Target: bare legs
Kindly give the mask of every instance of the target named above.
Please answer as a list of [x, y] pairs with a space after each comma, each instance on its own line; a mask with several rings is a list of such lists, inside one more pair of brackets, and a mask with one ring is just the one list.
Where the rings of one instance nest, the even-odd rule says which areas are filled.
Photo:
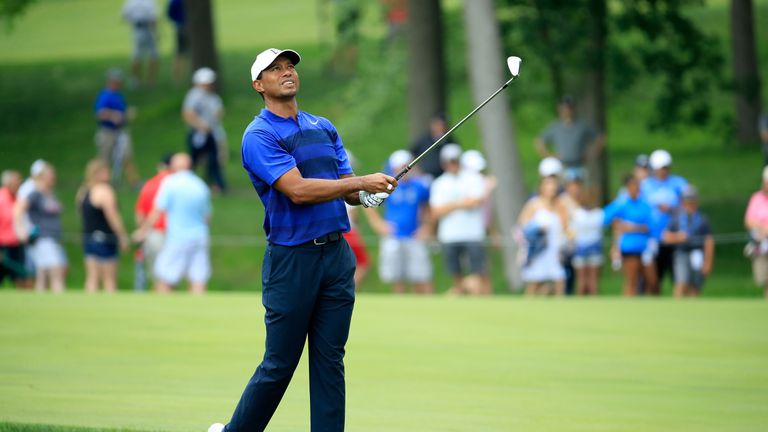
[[88, 256], [85, 260], [86, 273], [85, 284], [85, 291], [88, 293], [94, 293], [98, 291], [100, 282], [104, 292], [113, 293], [117, 291], [117, 260], [102, 261]]

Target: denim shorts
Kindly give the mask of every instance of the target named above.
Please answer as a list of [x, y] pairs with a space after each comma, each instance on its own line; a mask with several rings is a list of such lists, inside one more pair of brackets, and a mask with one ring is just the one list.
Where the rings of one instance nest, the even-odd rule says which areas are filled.
[[103, 261], [116, 260], [118, 255], [118, 247], [116, 242], [108, 240], [98, 240], [89, 237], [84, 240], [84, 251], [86, 257], [95, 258]]

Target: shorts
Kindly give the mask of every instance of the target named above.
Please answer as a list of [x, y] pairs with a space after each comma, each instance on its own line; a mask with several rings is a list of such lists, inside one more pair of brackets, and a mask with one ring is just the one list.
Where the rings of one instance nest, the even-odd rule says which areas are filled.
[[0, 246], [0, 286], [6, 278], [7, 278], [14, 282], [23, 279], [27, 278], [27, 273], [25, 265], [25, 259], [24, 246], [18, 245], [20, 246]]
[[103, 238], [107, 235], [101, 232], [96, 232], [91, 235], [86, 235], [83, 244], [85, 257], [95, 259], [99, 261], [115, 261], [118, 257], [118, 246], [114, 239], [114, 235], [109, 235], [111, 238]]
[[486, 274], [486, 254], [483, 242], [452, 242], [443, 244], [443, 252], [447, 269], [452, 275], [473, 274]]
[[208, 238], [165, 243], [155, 261], [154, 272], [155, 279], [175, 286], [184, 276], [192, 283], [206, 283], [211, 275]]
[[432, 266], [427, 245], [423, 241], [410, 238], [401, 238], [387, 237], [382, 239], [380, 247], [379, 266], [379, 274], [382, 281], [386, 283], [402, 282], [425, 283], [432, 281]]
[[353, 227], [351, 230], [343, 234], [345, 239], [351, 248], [356, 258], [356, 263], [359, 268], [367, 268], [369, 265], [369, 258], [363, 241], [358, 229]]
[[123, 160], [132, 158], [132, 144], [129, 133], [122, 129], [111, 129], [106, 127], [102, 127], [97, 130], [95, 137], [95, 142], [101, 159], [111, 164], [118, 159]]
[[133, 30], [133, 44], [134, 42], [133, 60], [135, 61], [148, 56], [151, 59], [155, 59], [158, 57], [156, 40], [154, 30], [148, 25], [134, 25]]
[[684, 284], [694, 288], [700, 290], [704, 282], [704, 277], [701, 270], [703, 263], [703, 251], [699, 249], [689, 251], [681, 249], [676, 249], [673, 253], [673, 273], [675, 284]]
[[67, 266], [67, 258], [64, 250], [58, 241], [52, 238], [44, 237], [36, 240], [34, 244], [28, 248], [35, 266], [39, 270], [43, 270], [47, 269]]
[[600, 241], [583, 245], [577, 244], [571, 261], [574, 268], [579, 268], [587, 266], [594, 267], [601, 266], [603, 262], [603, 258], [602, 243]]
[[154, 265], [160, 252], [162, 249], [165, 237], [164, 232], [159, 230], [151, 229], [148, 233], [142, 245], [142, 250], [145, 262], [149, 269], [154, 269]]
[[763, 287], [768, 288], [768, 255], [757, 255], [752, 258], [752, 267], [753, 277], [755, 282], [759, 287]]

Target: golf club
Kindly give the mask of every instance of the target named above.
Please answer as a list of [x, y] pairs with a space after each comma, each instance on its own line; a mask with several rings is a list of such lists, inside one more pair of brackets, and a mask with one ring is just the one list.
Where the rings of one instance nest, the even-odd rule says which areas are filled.
[[497, 90], [478, 106], [443, 135], [412, 161], [395, 176], [398, 181], [404, 176], [415, 166], [429, 153], [440, 144], [454, 131], [501, 92], [518, 76], [521, 63], [521, 58], [516, 56], [511, 56], [507, 58], [507, 65], [512, 77]]

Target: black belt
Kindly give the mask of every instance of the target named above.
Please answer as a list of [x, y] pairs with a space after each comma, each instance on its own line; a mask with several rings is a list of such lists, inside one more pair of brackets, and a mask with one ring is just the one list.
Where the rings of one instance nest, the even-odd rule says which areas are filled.
[[333, 232], [320, 237], [316, 238], [305, 243], [298, 245], [301, 246], [320, 246], [328, 243], [340, 241], [343, 235], [339, 232]]

